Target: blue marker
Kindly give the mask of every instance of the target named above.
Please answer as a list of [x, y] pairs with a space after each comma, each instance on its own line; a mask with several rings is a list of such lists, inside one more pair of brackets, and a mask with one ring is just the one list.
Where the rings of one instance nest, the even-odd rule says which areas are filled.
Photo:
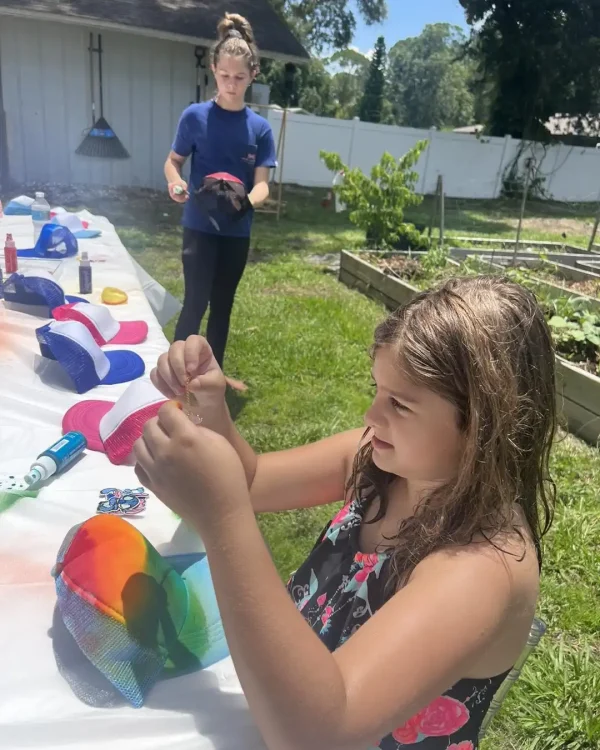
[[29, 472], [25, 477], [25, 482], [31, 486], [46, 480], [53, 475], [61, 471], [75, 460], [87, 448], [87, 442], [85, 436], [79, 432], [72, 431], [64, 435], [64, 437], [42, 453], [31, 467]]

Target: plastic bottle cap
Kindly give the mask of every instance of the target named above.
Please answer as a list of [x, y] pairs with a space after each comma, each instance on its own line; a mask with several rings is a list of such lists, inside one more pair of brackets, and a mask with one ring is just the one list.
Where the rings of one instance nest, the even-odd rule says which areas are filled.
[[45, 455], [41, 455], [32, 466], [29, 473], [26, 475], [25, 480], [28, 484], [35, 484], [40, 481], [44, 481], [57, 472], [57, 464], [53, 459]]
[[25, 481], [27, 485], [31, 486], [36, 484], [40, 482], [42, 478], [41, 472], [37, 468], [33, 468], [24, 478], [24, 482]]
[[44, 198], [45, 196], [44, 192], [36, 192], [35, 195], [36, 198]]
[[86, 261], [89, 259], [88, 256], [88, 252], [86, 251], [82, 251], [81, 255], [81, 259], [82, 261]]

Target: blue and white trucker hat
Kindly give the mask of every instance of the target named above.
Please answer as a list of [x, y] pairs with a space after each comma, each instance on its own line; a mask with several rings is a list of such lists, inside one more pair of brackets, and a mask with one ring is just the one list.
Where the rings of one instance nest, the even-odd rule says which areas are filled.
[[101, 350], [88, 329], [79, 321], [53, 321], [35, 331], [42, 356], [59, 362], [72, 381], [78, 393], [86, 393], [96, 386], [118, 384], [132, 381], [142, 376], [146, 370], [143, 359], [136, 353], [125, 349], [105, 352]]

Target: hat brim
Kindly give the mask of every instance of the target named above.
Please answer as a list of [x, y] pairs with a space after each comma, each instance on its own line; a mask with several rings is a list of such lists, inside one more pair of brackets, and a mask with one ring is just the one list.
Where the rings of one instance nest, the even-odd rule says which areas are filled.
[[89, 300], [84, 299], [80, 297], [70, 295], [66, 295], [65, 298], [65, 303], [70, 304], [84, 303], [89, 304]]
[[107, 385], [119, 384], [133, 381], [142, 376], [145, 371], [145, 364], [143, 360], [137, 353], [123, 350], [115, 351], [104, 352], [110, 363], [110, 368], [109, 372], [100, 384]]
[[111, 345], [132, 345], [142, 343], [147, 339], [148, 333], [148, 324], [144, 321], [125, 321], [119, 323], [120, 328], [117, 334], [107, 343]]
[[100, 435], [100, 421], [114, 406], [114, 402], [94, 400], [80, 402], [71, 407], [65, 414], [63, 418], [62, 425], [63, 434], [73, 431], [81, 432], [85, 437], [87, 441], [87, 445], [90, 450], [105, 453], [104, 445]]

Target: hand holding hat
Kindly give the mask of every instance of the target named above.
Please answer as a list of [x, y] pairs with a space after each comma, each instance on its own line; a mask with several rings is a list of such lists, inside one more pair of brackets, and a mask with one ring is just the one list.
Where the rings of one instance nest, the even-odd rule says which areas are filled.
[[204, 179], [202, 187], [195, 194], [196, 200], [201, 210], [208, 215], [217, 226], [216, 218], [223, 216], [235, 221], [239, 220], [250, 211], [253, 207], [248, 195], [246, 187], [240, 179], [231, 174], [224, 172], [208, 174]]
[[135, 443], [136, 474], [142, 484], [153, 492], [163, 503], [202, 533], [209, 535], [211, 529], [231, 522], [231, 518], [241, 513], [252, 512], [246, 476], [240, 459], [233, 447], [226, 438], [201, 426], [196, 426], [174, 405], [169, 403], [160, 408], [158, 417], [147, 422], [142, 437]]

